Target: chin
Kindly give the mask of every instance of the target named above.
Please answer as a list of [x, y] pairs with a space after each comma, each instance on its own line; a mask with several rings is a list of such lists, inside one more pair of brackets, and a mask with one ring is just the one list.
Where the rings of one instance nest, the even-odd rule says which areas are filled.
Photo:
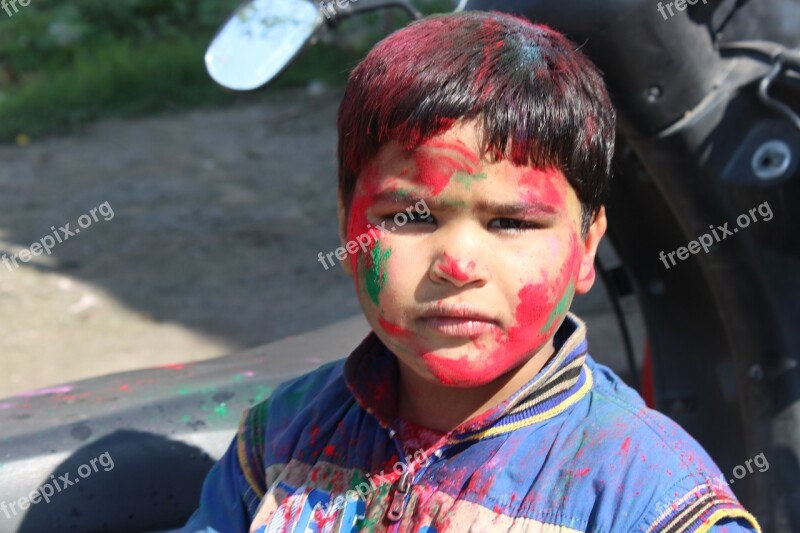
[[488, 384], [500, 377], [495, 375], [485, 365], [477, 364], [481, 357], [480, 354], [463, 355], [452, 357], [442, 354], [427, 354], [423, 359], [426, 369], [436, 383], [447, 387], [458, 388], [470, 388]]

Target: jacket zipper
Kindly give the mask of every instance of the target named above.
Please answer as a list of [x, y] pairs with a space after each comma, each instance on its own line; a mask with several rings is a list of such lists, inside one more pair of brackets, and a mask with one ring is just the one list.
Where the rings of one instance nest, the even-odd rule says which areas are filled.
[[[416, 472], [412, 474], [410, 466], [404, 461], [406, 467], [403, 473], [393, 489], [393, 493], [390, 501], [390, 505], [385, 517], [394, 524], [389, 531], [395, 532], [399, 530], [400, 523], [410, 496], [411, 489], [433, 462], [434, 458], [428, 458], [425, 464]], [[401, 458], [405, 458], [404, 452], [396, 437], [396, 433], [393, 429], [389, 429], [390, 437], [395, 445]], [[432, 452], [433, 457], [439, 460], [446, 445]]]

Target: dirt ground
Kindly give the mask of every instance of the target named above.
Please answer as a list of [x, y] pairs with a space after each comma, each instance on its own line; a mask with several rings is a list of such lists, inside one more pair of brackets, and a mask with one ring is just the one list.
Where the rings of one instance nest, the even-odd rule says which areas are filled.
[[[82, 229], [53, 248], [52, 254], [0, 264], [0, 397], [81, 378], [130, 369], [206, 359], [309, 330], [359, 313], [359, 307], [348, 279], [339, 269], [325, 270], [317, 260], [318, 252], [331, 252], [338, 244], [335, 217], [335, 118], [340, 92], [315, 88], [313, 94], [302, 90], [277, 95], [267, 102], [234, 108], [131, 121], [105, 120], [79, 135], [35, 141], [24, 147], [0, 146], [0, 253], [10, 257], [50, 234], [65, 235], [59, 228], [70, 222], [70, 230]], [[620, 362], [620, 342], [601, 286], [573, 307], [589, 322], [591, 350]], [[79, 217], [107, 202], [109, 207], [91, 225], [79, 226]], [[625, 307], [636, 320], [636, 347], [641, 347], [641, 324], [631, 301]]]

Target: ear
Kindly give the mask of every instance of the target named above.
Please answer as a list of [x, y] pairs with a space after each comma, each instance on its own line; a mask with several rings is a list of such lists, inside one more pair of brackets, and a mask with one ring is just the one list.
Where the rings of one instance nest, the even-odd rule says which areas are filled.
[[588, 231], [583, 243], [583, 256], [577, 281], [575, 287], [576, 294], [584, 294], [588, 292], [594, 284], [595, 278], [595, 271], [594, 262], [598, 246], [607, 228], [607, 220], [604, 206], [601, 206]]
[[[347, 243], [347, 215], [342, 198], [341, 190], [337, 190], [337, 203], [338, 225], [338, 230], [341, 246], [345, 247]], [[349, 256], [339, 262], [342, 268], [349, 276], [353, 276], [352, 268], [349, 260]]]

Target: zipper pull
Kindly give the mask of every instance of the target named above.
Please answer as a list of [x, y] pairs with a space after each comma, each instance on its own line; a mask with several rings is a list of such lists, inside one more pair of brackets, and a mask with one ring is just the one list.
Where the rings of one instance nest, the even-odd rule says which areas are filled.
[[406, 504], [406, 497], [412, 485], [410, 470], [407, 468], [401, 476], [399, 480], [391, 501], [391, 504], [387, 513], [387, 518], [392, 522], [397, 522], [402, 518]]

